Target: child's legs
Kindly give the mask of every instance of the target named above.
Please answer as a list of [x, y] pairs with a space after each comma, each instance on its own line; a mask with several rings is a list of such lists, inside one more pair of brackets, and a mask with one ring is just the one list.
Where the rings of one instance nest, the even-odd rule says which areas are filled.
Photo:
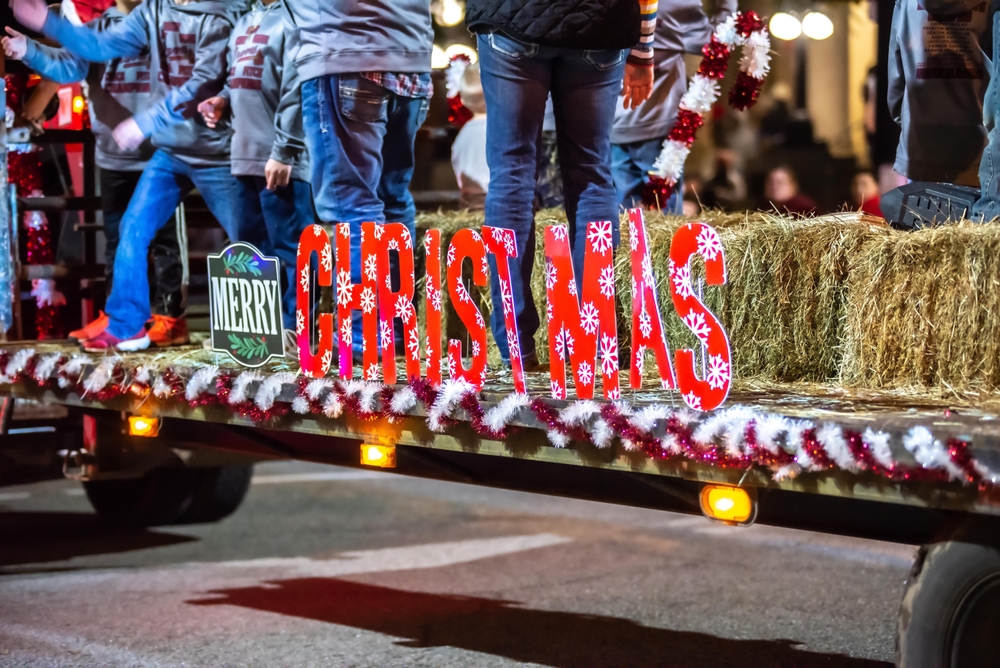
[[273, 253], [278, 259], [280, 264], [279, 273], [282, 284], [282, 307], [284, 328], [291, 330], [295, 329], [296, 290], [297, 282], [295, 278], [298, 241], [303, 230], [315, 221], [313, 210], [311, 186], [307, 182], [295, 179], [291, 179], [288, 185], [273, 191], [267, 190], [264, 186], [264, 179], [259, 179], [261, 187], [259, 191], [259, 200]]
[[231, 241], [241, 241], [252, 238], [261, 238], [265, 232], [254, 228], [254, 221], [242, 222], [237, 214], [237, 183], [229, 165], [206, 167], [187, 167], [187, 175], [202, 196], [209, 210], [218, 221]]
[[266, 189], [266, 180], [262, 177], [247, 175], [240, 175], [235, 177], [236, 185], [236, 195], [234, 205], [237, 218], [240, 222], [241, 234], [240, 240], [255, 246], [264, 255], [273, 257], [274, 253], [263, 209], [263, 193]]

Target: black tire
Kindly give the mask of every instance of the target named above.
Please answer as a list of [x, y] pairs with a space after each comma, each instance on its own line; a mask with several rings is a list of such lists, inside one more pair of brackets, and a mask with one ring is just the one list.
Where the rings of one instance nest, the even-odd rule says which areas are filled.
[[899, 613], [896, 658], [897, 668], [975, 668], [1000, 666], [1000, 551], [995, 540], [956, 539], [925, 546], [920, 549], [906, 586]]
[[249, 488], [253, 471], [253, 465], [235, 465], [215, 468], [191, 469], [197, 478], [194, 497], [191, 504], [180, 518], [180, 523], [199, 523], [214, 522], [230, 515], [240, 506]]
[[101, 518], [114, 525], [135, 528], [163, 525], [176, 523], [192, 505], [196, 491], [195, 478], [190, 474], [193, 469], [175, 468], [164, 468], [151, 471], [141, 478], [132, 480], [95, 480], [82, 483], [92, 506]]

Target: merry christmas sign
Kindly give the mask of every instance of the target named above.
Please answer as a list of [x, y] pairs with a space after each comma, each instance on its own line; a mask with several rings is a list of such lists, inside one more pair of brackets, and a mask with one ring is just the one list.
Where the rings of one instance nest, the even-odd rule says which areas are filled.
[[[458, 230], [444, 250], [440, 230], [429, 230], [424, 238], [426, 325], [421, 337], [415, 311], [414, 241], [405, 225], [362, 223], [359, 242], [363, 267], [352, 273], [350, 226], [335, 224], [333, 239], [323, 226], [311, 225], [301, 234], [297, 260], [297, 336], [300, 362], [304, 375], [319, 379], [329, 374], [336, 354], [338, 375], [344, 380], [353, 378], [355, 361], [360, 357], [362, 378], [391, 384], [416, 380], [423, 375], [434, 384], [441, 384], [445, 359], [448, 376], [480, 389], [487, 378], [487, 319], [476, 305], [463, 279], [462, 264], [471, 263], [473, 285], [489, 286], [491, 267], [495, 265], [515, 392], [526, 392], [512, 288], [510, 260], [519, 254], [513, 230], [497, 227]], [[627, 365], [629, 388], [642, 389], [645, 353], [653, 353], [662, 389], [677, 389], [689, 407], [709, 411], [724, 403], [731, 385], [731, 353], [727, 335], [719, 319], [706, 307], [692, 281], [692, 258], [701, 257], [706, 285], [724, 285], [726, 278], [724, 251], [714, 228], [696, 221], [679, 228], [672, 239], [667, 270], [673, 309], [700, 343], [700, 350], [680, 349], [671, 354], [656, 293], [657, 273], [653, 268], [641, 209], [629, 212], [629, 251], [633, 303], [631, 357]], [[612, 221], [589, 222], [581, 277], [573, 264], [567, 226], [555, 225], [544, 228], [545, 267], [551, 395], [564, 400], [571, 381], [578, 399], [591, 399], [599, 382], [605, 400], [621, 397], [619, 345], [615, 307], [616, 294]], [[464, 340], [442, 340], [442, 295], [445, 291], [468, 335]], [[316, 312], [312, 290], [332, 287], [336, 309]], [[398, 257], [399, 279], [396, 289], [390, 276], [390, 252]], [[363, 341], [355, 342], [355, 320], [360, 320]], [[403, 379], [397, 368], [397, 355], [403, 356]]]
[[244, 243], [235, 243], [224, 249], [220, 254], [208, 256], [208, 271], [210, 283], [210, 314], [212, 347], [215, 351], [228, 353], [236, 362], [249, 367], [260, 367], [273, 357], [283, 357], [283, 346], [279, 265], [277, 258], [263, 256], [254, 246]]

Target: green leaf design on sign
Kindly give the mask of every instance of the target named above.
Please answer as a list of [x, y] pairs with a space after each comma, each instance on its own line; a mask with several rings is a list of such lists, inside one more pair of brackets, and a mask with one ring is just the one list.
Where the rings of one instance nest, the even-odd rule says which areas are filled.
[[228, 338], [231, 344], [230, 349], [237, 355], [249, 359], [265, 359], [268, 355], [267, 343], [265, 337], [241, 337], [234, 334], [229, 334]]
[[254, 276], [261, 276], [262, 273], [259, 267], [259, 263], [257, 259], [241, 250], [235, 257], [232, 252], [225, 253], [222, 257], [225, 273], [227, 274], [236, 273], [234, 274], [248, 273]]

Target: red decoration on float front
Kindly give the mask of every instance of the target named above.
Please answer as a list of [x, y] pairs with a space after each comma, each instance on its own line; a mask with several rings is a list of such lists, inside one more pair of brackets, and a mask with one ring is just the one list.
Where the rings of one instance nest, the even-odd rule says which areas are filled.
[[688, 224], [676, 231], [672, 239], [669, 264], [671, 297], [677, 314], [702, 345], [703, 369], [704, 379], [699, 379], [695, 369], [695, 353], [689, 349], [677, 350], [675, 354], [677, 384], [687, 405], [694, 409], [711, 410], [720, 406], [728, 395], [731, 383], [731, 357], [729, 341], [724, 327], [694, 292], [690, 269], [690, 258], [697, 254], [701, 255], [705, 266], [705, 280], [708, 285], [725, 285], [726, 273], [723, 247], [716, 231], [704, 223], [697, 222]]
[[632, 285], [632, 301], [633, 305], [630, 383], [631, 389], [641, 389], [646, 351], [654, 354], [663, 389], [675, 388], [674, 374], [669, 353], [669, 346], [662, 323], [648, 242], [646, 227], [641, 209], [631, 209], [629, 213], [629, 237], [631, 253]]
[[452, 304], [459, 318], [468, 331], [470, 339], [471, 367], [465, 368], [463, 362], [463, 345], [460, 340], [450, 339], [448, 343], [449, 376], [453, 379], [466, 380], [478, 390], [482, 388], [485, 378], [487, 358], [487, 342], [485, 322], [481, 312], [477, 307], [462, 280], [462, 266], [466, 257], [472, 260], [473, 283], [478, 286], [486, 286], [488, 282], [488, 273], [485, 246], [481, 236], [472, 229], [462, 229], [455, 233], [450, 244], [447, 257], [447, 282]]
[[514, 231], [506, 228], [484, 227], [483, 234], [487, 251], [495, 256], [498, 282], [500, 287], [502, 308], [515, 391], [522, 393], [526, 392], [522, 358], [515, 313], [509, 262], [508, 258], [517, 258], [517, 245]]
[[566, 399], [565, 357], [569, 356], [573, 369], [577, 398], [588, 399], [593, 397], [599, 352], [604, 396], [609, 399], [619, 399], [618, 347], [612, 241], [613, 230], [611, 220], [588, 223], [584, 257], [584, 273], [582, 283], [582, 303], [579, 298], [566, 225], [555, 225], [545, 228], [545, 239], [547, 307], [550, 357], [550, 383], [553, 398]]
[[[404, 355], [408, 381], [420, 377], [419, 344], [416, 310], [413, 305], [415, 286], [413, 240], [407, 227], [401, 223], [388, 223], [375, 227], [375, 236], [378, 241], [379, 311], [379, 326], [384, 383], [396, 384], [396, 348], [394, 338], [394, 319], [398, 318], [402, 322]], [[390, 251], [398, 252], [399, 289], [393, 292], [390, 268]]]
[[426, 349], [427, 362], [426, 373], [428, 381], [438, 386], [442, 381], [441, 361], [442, 301], [441, 268], [441, 231], [436, 229], [426, 231], [424, 239], [425, 255]]
[[317, 353], [312, 353], [311, 331], [313, 322], [312, 311], [313, 296], [311, 292], [312, 275], [311, 268], [311, 259], [314, 252], [317, 258], [317, 284], [322, 287], [330, 286], [332, 282], [332, 263], [330, 237], [322, 226], [313, 224], [307, 227], [300, 235], [297, 253], [296, 268], [296, 275], [298, 283], [296, 294], [296, 336], [299, 355], [299, 361], [303, 374], [315, 378], [320, 378], [326, 375], [332, 362], [333, 336], [333, 315], [329, 313], [320, 313], [316, 319], [318, 332]]

